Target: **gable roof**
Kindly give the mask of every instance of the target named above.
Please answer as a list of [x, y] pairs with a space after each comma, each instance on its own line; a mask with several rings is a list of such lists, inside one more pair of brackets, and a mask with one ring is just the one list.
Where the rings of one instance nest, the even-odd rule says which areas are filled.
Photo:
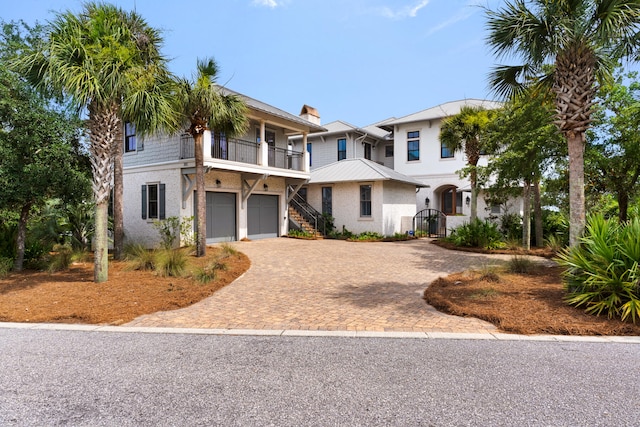
[[423, 183], [389, 168], [369, 160], [361, 158], [356, 158], [352, 159], [346, 159], [312, 170], [309, 184], [332, 183], [358, 181], [380, 181], [391, 180], [421, 187], [426, 186]]
[[229, 95], [229, 94], [238, 96], [246, 103], [250, 110], [253, 110], [271, 115], [290, 123], [294, 127], [308, 130], [311, 133], [327, 131], [324, 127], [315, 124], [298, 116], [289, 113], [285, 111], [230, 89], [220, 86], [220, 89], [223, 94]]
[[389, 128], [392, 130], [394, 125], [421, 121], [425, 121], [448, 117], [458, 114], [463, 106], [479, 106], [488, 109], [496, 109], [501, 107], [503, 103], [495, 101], [476, 99], [467, 99], [448, 102], [399, 118], [383, 122], [379, 125], [385, 129]]
[[[370, 136], [376, 139], [387, 139], [389, 132], [381, 128], [376, 124], [374, 124], [361, 128], [341, 120], [337, 120], [324, 125], [325, 131], [326, 132], [314, 133], [313, 137], [320, 137], [329, 136], [335, 134], [343, 134], [349, 132], [355, 132], [364, 135]], [[292, 137], [292, 139], [298, 139], [302, 138], [301, 134]]]

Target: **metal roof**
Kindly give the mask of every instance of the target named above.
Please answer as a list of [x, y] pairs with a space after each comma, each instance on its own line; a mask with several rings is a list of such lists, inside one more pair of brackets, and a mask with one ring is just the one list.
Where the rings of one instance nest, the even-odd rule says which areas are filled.
[[[389, 132], [379, 127], [375, 124], [370, 125], [363, 128], [360, 128], [340, 120], [335, 121], [331, 122], [324, 125], [326, 132], [316, 133], [315, 132], [314, 137], [327, 136], [335, 134], [343, 134], [349, 132], [356, 132], [361, 134], [370, 136], [374, 138], [383, 140], [388, 138]], [[294, 139], [300, 139], [302, 135], [297, 135], [291, 138]]]
[[247, 105], [251, 109], [259, 111], [279, 118], [306, 129], [313, 133], [327, 131], [324, 127], [317, 125], [298, 116], [294, 115], [258, 100], [224, 87], [220, 86], [220, 89], [223, 94], [230, 94], [239, 96]]
[[414, 185], [418, 187], [424, 187], [426, 184], [372, 161], [361, 158], [355, 158], [353, 159], [346, 159], [312, 170], [309, 184], [334, 183], [341, 182], [364, 181], [380, 181], [389, 180]]
[[430, 120], [452, 116], [459, 113], [463, 106], [479, 106], [488, 109], [496, 109], [501, 107], [503, 103], [495, 101], [476, 99], [466, 99], [464, 100], [454, 101], [441, 104], [397, 119], [386, 121], [379, 125], [384, 128], [391, 127], [394, 125], [413, 122]]

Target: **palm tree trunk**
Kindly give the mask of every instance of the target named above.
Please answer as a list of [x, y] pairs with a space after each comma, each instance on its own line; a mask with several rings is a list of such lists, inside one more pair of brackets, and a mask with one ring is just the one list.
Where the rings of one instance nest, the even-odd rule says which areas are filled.
[[124, 244], [123, 240], [124, 236], [123, 221], [123, 153], [124, 149], [123, 138], [123, 123], [119, 124], [114, 146], [115, 151], [114, 162], [114, 175], [113, 198], [113, 225], [114, 229], [113, 244], [113, 256], [115, 260], [120, 260], [122, 256]]
[[535, 241], [537, 247], [543, 247], [544, 243], [543, 227], [542, 206], [541, 199], [540, 178], [536, 177], [534, 181], [534, 185], [533, 189], [534, 193], [534, 211], [535, 233]]
[[113, 163], [114, 141], [120, 125], [117, 105], [113, 104], [106, 107], [91, 103], [89, 107], [89, 115], [88, 126], [90, 133], [90, 145], [91, 163], [93, 175], [92, 189], [96, 206], [94, 242], [94, 282], [99, 283], [108, 281], [108, 204], [113, 174]]
[[584, 174], [584, 133], [580, 132], [566, 132], [568, 146], [569, 162], [569, 194], [570, 216], [570, 247], [575, 247], [578, 245], [586, 224], [585, 213]]
[[531, 226], [530, 216], [531, 210], [531, 204], [530, 199], [531, 185], [529, 181], [525, 181], [523, 187], [523, 224], [522, 245], [525, 250], [530, 250]]
[[471, 197], [471, 202], [470, 200], [471, 207], [470, 218], [470, 222], [474, 222], [477, 218], [477, 171], [475, 166], [472, 166], [470, 173]]
[[16, 241], [16, 257], [14, 261], [13, 270], [16, 271], [22, 271], [23, 267], [24, 258], [25, 250], [26, 232], [28, 216], [32, 205], [29, 203], [22, 207], [18, 224], [17, 234]]
[[204, 177], [203, 140], [204, 135], [201, 131], [193, 135], [194, 139], [195, 162], [196, 172], [196, 187], [197, 207], [196, 218], [197, 230], [196, 253], [196, 257], [201, 257], [206, 255], [206, 198]]

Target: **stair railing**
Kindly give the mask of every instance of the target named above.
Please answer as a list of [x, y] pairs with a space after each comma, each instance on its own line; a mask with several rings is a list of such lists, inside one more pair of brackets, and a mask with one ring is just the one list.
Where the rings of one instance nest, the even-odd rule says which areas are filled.
[[[302, 217], [306, 221], [311, 225], [313, 225], [314, 229], [324, 235], [326, 235], [332, 230], [327, 230], [326, 220], [320, 212], [319, 212], [304, 200], [299, 194], [295, 194], [290, 202], [290, 206], [294, 208]], [[293, 191], [293, 187], [289, 186], [289, 191]]]

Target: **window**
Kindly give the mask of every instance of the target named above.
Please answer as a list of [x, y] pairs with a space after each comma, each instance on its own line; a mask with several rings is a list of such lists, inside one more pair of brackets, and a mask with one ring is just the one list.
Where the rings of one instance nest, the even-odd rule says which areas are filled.
[[213, 131], [212, 152], [212, 157], [214, 158], [228, 160], [228, 144], [225, 132]]
[[126, 121], [124, 128], [125, 138], [124, 145], [124, 149], [125, 153], [139, 151], [143, 151], [143, 145], [138, 146], [137, 142], [135, 125]]
[[372, 147], [370, 143], [365, 143], [364, 146], [364, 158], [368, 160], [371, 160], [371, 157]]
[[453, 158], [454, 156], [454, 152], [447, 147], [446, 147], [444, 143], [441, 143], [441, 158]]
[[165, 219], [165, 184], [153, 183], [151, 184], [142, 185], [141, 190], [142, 198], [142, 219]]
[[412, 131], [407, 133], [407, 154], [408, 152], [407, 159], [409, 161], [416, 161], [420, 159], [420, 131]]
[[311, 167], [312, 163], [312, 143], [308, 142], [307, 145], [307, 151], [309, 154], [309, 164]]
[[346, 159], [346, 138], [342, 138], [337, 140], [337, 152], [338, 154], [337, 159], [338, 161]]
[[499, 204], [492, 204], [490, 210], [491, 214], [498, 215], [502, 214], [501, 213], [501, 205]]
[[394, 155], [394, 146], [392, 145], [386, 145], [385, 148], [385, 157], [393, 157]]
[[332, 215], [332, 187], [322, 187], [322, 212], [323, 214]]
[[360, 217], [371, 217], [372, 213], [371, 196], [371, 191], [372, 185], [360, 185]]

